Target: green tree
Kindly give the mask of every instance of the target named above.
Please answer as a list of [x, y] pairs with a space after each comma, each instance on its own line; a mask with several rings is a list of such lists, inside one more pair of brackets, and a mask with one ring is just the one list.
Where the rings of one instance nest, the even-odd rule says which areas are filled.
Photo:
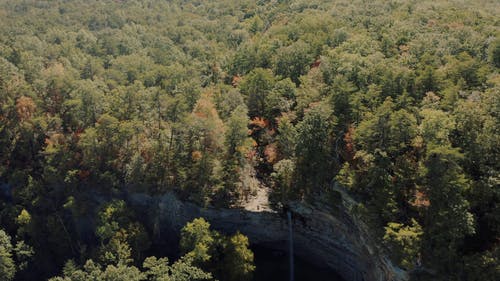
[[268, 109], [266, 102], [267, 97], [274, 86], [275, 78], [270, 70], [260, 68], [256, 68], [246, 75], [240, 85], [240, 89], [242, 93], [245, 97], [248, 108], [248, 114], [250, 118], [259, 117], [265, 116]]
[[284, 78], [289, 78], [297, 85], [301, 84], [300, 83], [299, 77], [307, 73], [311, 64], [314, 62], [315, 55], [308, 44], [301, 40], [299, 40], [288, 46], [278, 49], [278, 54], [275, 58], [273, 66], [274, 72]]
[[216, 231], [210, 230], [210, 224], [202, 218], [197, 218], [185, 225], [181, 231], [181, 239], [180, 243], [181, 251], [186, 254], [184, 257], [195, 264], [208, 271], [214, 273], [215, 277], [224, 280], [250, 280], [255, 267], [253, 264], [253, 252], [248, 248], [249, 244], [248, 238], [242, 234], [238, 233], [230, 237], [225, 236]]
[[271, 175], [274, 182], [274, 189], [272, 195], [273, 196], [282, 203], [286, 202], [288, 198], [292, 197], [295, 169], [295, 162], [290, 159], [283, 159], [272, 166], [274, 171]]
[[63, 277], [55, 277], [48, 280], [54, 281], [84, 281], [97, 280], [110, 281], [140, 281], [145, 280], [144, 274], [139, 271], [139, 269], [134, 266], [128, 266], [123, 264], [117, 265], [107, 265], [103, 271], [102, 266], [89, 259], [85, 264], [82, 270], [75, 267], [73, 263], [70, 262], [65, 265]]
[[312, 108], [306, 114], [303, 120], [297, 124], [297, 134], [296, 149], [295, 153], [296, 157], [296, 165], [295, 170], [296, 186], [303, 192], [308, 195], [323, 190], [333, 177], [332, 173], [331, 148], [333, 134], [332, 130], [334, 123], [329, 111], [321, 106]]
[[282, 158], [290, 158], [294, 157], [295, 153], [297, 137], [297, 132], [295, 126], [291, 122], [290, 117], [285, 115], [279, 119], [278, 124], [278, 129], [277, 144], [279, 152]]
[[167, 258], [147, 257], [143, 263], [144, 272], [137, 267], [123, 264], [115, 265], [108, 265], [104, 267], [88, 259], [82, 269], [79, 269], [72, 260], [68, 261], [65, 265], [63, 271], [63, 276], [49, 279], [51, 281], [90, 281], [94, 280], [115, 281], [123, 281], [127, 280], [138, 281], [146, 280], [151, 281], [189, 281], [212, 280], [212, 275], [192, 265], [192, 261], [186, 257], [182, 257], [174, 263], [170, 265]]
[[206, 272], [199, 268], [192, 265], [192, 260], [185, 256], [181, 257], [181, 258], [171, 265], [169, 265], [167, 258], [163, 258], [149, 257], [145, 259], [143, 266], [146, 270], [145, 273], [147, 277], [147, 280], [154, 281], [188, 281], [209, 280], [213, 279], [211, 274]]
[[450, 136], [455, 127], [455, 123], [453, 119], [447, 113], [440, 110], [428, 109], [423, 109], [420, 113], [422, 120], [420, 126], [420, 133], [426, 143], [427, 143], [431, 146], [440, 145], [446, 145], [450, 144]]
[[0, 228], [0, 281], [8, 281], [13, 280], [16, 272], [16, 267], [12, 255], [13, 247], [11, 243], [11, 238]]
[[186, 194], [195, 201], [203, 205], [208, 203], [215, 185], [219, 184], [219, 176], [213, 166], [217, 166], [217, 159], [223, 155], [225, 132], [225, 127], [213, 103], [211, 95], [208, 93], [202, 95], [195, 106], [192, 113], [186, 122], [187, 127], [185, 133], [185, 140], [184, 145], [189, 157], [184, 165], [188, 168], [186, 172], [187, 179], [184, 184]]
[[224, 278], [224, 280], [233, 281], [237, 281], [252, 280], [252, 274], [255, 269], [255, 267], [253, 263], [254, 259], [254, 254], [249, 248], [249, 241], [247, 237], [238, 232], [234, 235], [229, 238], [226, 247], [224, 251], [225, 256], [224, 261], [224, 275], [228, 278]]
[[396, 220], [398, 213], [407, 214], [409, 208], [408, 204], [416, 190], [418, 179], [418, 160], [415, 156], [416, 150], [414, 143], [418, 133], [417, 120], [411, 113], [404, 109], [396, 110], [393, 100], [388, 98], [377, 109], [374, 114], [368, 114], [354, 131], [353, 138], [356, 152], [353, 160], [348, 165], [344, 166], [339, 179], [348, 184], [369, 203], [368, 206], [374, 208], [372, 213], [377, 215], [383, 225]]
[[493, 249], [466, 257], [465, 266], [465, 276], [466, 280], [475, 281], [488, 280], [497, 280], [499, 276], [500, 272], [500, 250], [498, 245], [493, 247]]
[[211, 256], [210, 251], [213, 246], [214, 242], [214, 238], [212, 233], [210, 229], [210, 224], [202, 218], [198, 218], [186, 224], [183, 228], [181, 232], [181, 239], [180, 244], [181, 252], [189, 257], [193, 258], [193, 261], [198, 264], [202, 264], [210, 260]]
[[121, 200], [114, 200], [102, 206], [98, 214], [98, 225], [96, 229], [96, 234], [100, 241], [100, 249], [101, 259], [108, 264], [128, 264], [134, 260], [132, 258], [141, 259], [143, 251], [150, 247], [150, 243], [149, 238], [145, 229], [140, 223], [133, 220], [133, 214], [128, 210], [125, 202]]
[[385, 234], [383, 238], [385, 243], [391, 250], [391, 254], [394, 260], [398, 262], [403, 267], [410, 270], [414, 268], [420, 260], [421, 238], [423, 233], [422, 228], [413, 218], [411, 221], [411, 225], [405, 225], [398, 223], [388, 223], [385, 229]]
[[333, 83], [330, 89], [330, 93], [331, 101], [334, 113], [338, 117], [339, 121], [339, 125], [343, 127], [347, 127], [352, 121], [353, 117], [351, 106], [351, 101], [354, 97], [353, 93], [356, 91], [356, 87], [342, 75], [339, 75], [334, 78]]
[[276, 83], [270, 93], [265, 98], [266, 109], [267, 113], [263, 116], [272, 123], [270, 124], [275, 124], [276, 120], [282, 113], [286, 113], [290, 112], [294, 109], [296, 102], [296, 89], [294, 84], [289, 78], [276, 82]]
[[104, 95], [102, 89], [103, 85], [99, 85], [98, 83], [88, 80], [82, 80], [75, 83], [75, 89], [70, 94], [70, 98], [63, 103], [64, 111], [63, 119], [66, 126], [76, 131], [83, 128], [94, 125], [95, 123], [103, 112], [103, 105], [102, 100]]
[[416, 119], [411, 113], [404, 109], [396, 110], [392, 99], [388, 98], [375, 112], [375, 114], [367, 116], [357, 127], [354, 136], [354, 142], [362, 149], [369, 152], [373, 152], [377, 148], [388, 152], [390, 157], [394, 158], [410, 149], [413, 140], [417, 134], [417, 124]]
[[232, 112], [231, 116], [226, 123], [225, 146], [226, 150], [224, 159], [222, 164], [224, 189], [220, 191], [222, 196], [217, 204], [229, 205], [236, 201], [240, 198], [242, 192], [239, 187], [241, 167], [244, 165], [246, 153], [249, 151], [250, 145], [250, 140], [248, 136], [248, 120], [246, 107], [240, 105]]
[[440, 146], [428, 151], [426, 159], [424, 163], [425, 167], [424, 174], [425, 190], [431, 203], [427, 210], [424, 228], [424, 243], [423, 254], [428, 258], [427, 261], [431, 267], [435, 267], [443, 274], [461, 274], [456, 271], [460, 264], [460, 255], [458, 251], [463, 244], [463, 240], [466, 235], [470, 235], [474, 233], [474, 216], [468, 211], [469, 205], [468, 201], [464, 197], [464, 192], [470, 188], [470, 183], [465, 177], [458, 163], [463, 156], [454, 149], [447, 147]]
[[495, 67], [500, 68], [500, 38], [497, 38], [491, 42], [489, 46], [488, 52], [489, 60]]

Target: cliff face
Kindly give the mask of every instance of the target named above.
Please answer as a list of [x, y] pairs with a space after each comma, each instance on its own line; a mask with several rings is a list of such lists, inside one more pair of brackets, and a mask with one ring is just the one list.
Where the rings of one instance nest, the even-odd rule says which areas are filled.
[[[317, 265], [331, 268], [338, 272], [346, 281], [400, 281], [407, 280], [407, 274], [393, 265], [385, 256], [379, 254], [365, 227], [353, 216], [349, 212], [349, 202], [344, 200], [342, 206], [333, 211], [325, 211], [325, 208], [297, 203], [289, 205], [293, 220], [294, 250], [296, 255], [301, 256]], [[145, 222], [152, 225], [158, 239], [177, 239], [171, 233], [178, 233], [185, 223], [197, 217], [204, 217], [216, 229], [225, 233], [233, 233], [239, 231], [249, 237], [251, 243], [262, 244], [270, 248], [284, 249], [288, 236], [288, 228], [286, 216], [275, 212], [253, 212], [236, 209], [224, 209], [200, 208], [194, 204], [180, 201], [171, 193], [158, 198], [154, 198], [142, 195], [133, 195], [129, 197], [130, 204], [138, 210], [153, 210], [154, 213], [144, 214]]]

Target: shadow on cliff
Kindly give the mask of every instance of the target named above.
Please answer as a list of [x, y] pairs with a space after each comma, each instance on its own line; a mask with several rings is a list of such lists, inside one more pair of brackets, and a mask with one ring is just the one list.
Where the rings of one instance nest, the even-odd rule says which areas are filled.
[[[403, 280], [407, 279], [405, 272], [394, 266], [385, 256], [380, 253], [363, 224], [350, 213], [348, 207], [344, 204], [333, 211], [328, 211], [327, 208], [309, 205], [302, 203], [294, 203], [289, 205], [289, 209], [292, 213], [292, 219], [295, 255], [318, 268], [324, 268], [337, 272], [345, 281], [378, 281]], [[145, 194], [127, 194], [127, 202], [143, 220], [143, 223], [153, 230], [153, 242], [159, 247], [164, 246], [172, 251], [169, 255], [174, 255], [177, 248], [181, 228], [188, 222], [195, 218], [202, 217], [209, 221], [213, 228], [227, 234], [232, 234], [239, 231], [249, 237], [250, 243], [271, 250], [286, 251], [286, 244], [282, 241], [288, 241], [288, 225], [284, 213], [268, 211], [262, 212], [256, 212], [239, 209], [202, 208], [190, 202], [184, 202], [180, 200], [171, 192], [160, 196], [153, 197]]]

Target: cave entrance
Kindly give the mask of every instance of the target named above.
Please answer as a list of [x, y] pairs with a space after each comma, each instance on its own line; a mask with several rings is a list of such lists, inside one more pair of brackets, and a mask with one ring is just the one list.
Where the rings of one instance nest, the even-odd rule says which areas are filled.
[[[289, 262], [288, 251], [286, 250], [286, 241], [273, 243], [272, 248], [269, 245], [255, 244], [250, 247], [254, 253], [254, 259], [256, 267], [256, 271], [254, 273], [254, 281], [289, 281]], [[302, 257], [295, 255], [294, 260], [295, 281], [309, 281], [313, 280], [318, 281], [346, 281], [336, 272], [329, 268], [320, 267], [308, 261]]]

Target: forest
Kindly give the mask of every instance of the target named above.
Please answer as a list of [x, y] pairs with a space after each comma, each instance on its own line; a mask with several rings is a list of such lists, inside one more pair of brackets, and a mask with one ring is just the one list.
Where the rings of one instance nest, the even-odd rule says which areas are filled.
[[313, 202], [325, 197], [332, 206], [339, 203], [339, 187], [357, 202], [351, 212], [368, 226], [381, 251], [414, 280], [499, 281], [500, 273], [500, 3], [496, 0], [267, 0], [126, 0], [100, 1], [54, 0], [0, 0], [0, 281], [35, 280], [65, 281], [116, 280], [185, 281], [190, 280], [251, 281], [256, 268], [250, 239], [242, 233], [221, 233], [200, 217], [183, 226], [173, 255], [157, 249], [155, 231], [128, 204], [128, 194], [159, 196], [169, 193], [203, 208], [241, 209], [258, 188], [265, 188], [270, 211], [281, 212], [292, 202]]

